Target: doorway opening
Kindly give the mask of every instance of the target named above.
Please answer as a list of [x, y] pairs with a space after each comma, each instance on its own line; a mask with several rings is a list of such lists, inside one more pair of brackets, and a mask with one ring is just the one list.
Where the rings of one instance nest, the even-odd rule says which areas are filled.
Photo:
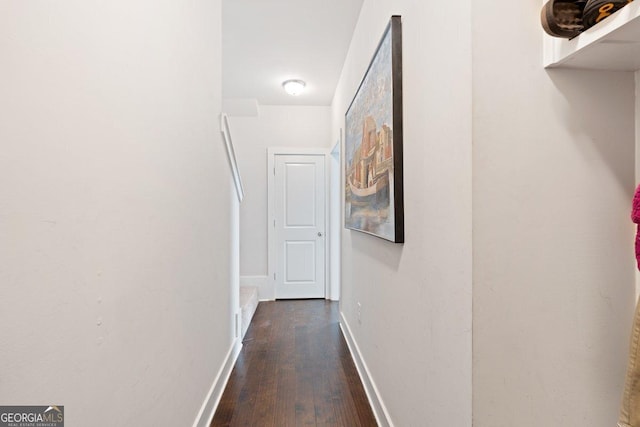
[[329, 211], [328, 194], [329, 163], [326, 149], [274, 148], [268, 148], [268, 254], [269, 273], [268, 278], [271, 282], [277, 299], [327, 298], [328, 292], [327, 285], [329, 250], [329, 239], [327, 235]]

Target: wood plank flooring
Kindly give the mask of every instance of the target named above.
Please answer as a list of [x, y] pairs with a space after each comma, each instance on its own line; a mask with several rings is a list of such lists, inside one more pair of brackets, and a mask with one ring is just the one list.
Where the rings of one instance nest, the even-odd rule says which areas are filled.
[[376, 422], [352, 359], [338, 325], [338, 303], [321, 300], [289, 300], [260, 303], [245, 337], [242, 350], [213, 419], [210, 427], [231, 426], [258, 426], [262, 427], [301, 426], [335, 426], [362, 427], [377, 426]]

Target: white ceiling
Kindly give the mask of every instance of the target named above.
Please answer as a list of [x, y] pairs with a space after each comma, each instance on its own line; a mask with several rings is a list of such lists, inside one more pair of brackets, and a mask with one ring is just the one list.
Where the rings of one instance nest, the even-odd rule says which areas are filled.
[[[254, 98], [262, 105], [330, 105], [338, 81], [363, 0], [223, 0], [223, 53], [222, 70], [224, 98]], [[285, 79], [303, 79], [307, 84], [307, 90], [297, 97], [288, 96], [280, 86]]]

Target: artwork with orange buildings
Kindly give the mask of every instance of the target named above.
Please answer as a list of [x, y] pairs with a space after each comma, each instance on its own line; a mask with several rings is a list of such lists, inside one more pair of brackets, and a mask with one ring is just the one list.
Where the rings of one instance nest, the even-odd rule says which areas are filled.
[[403, 191], [402, 186], [402, 106], [401, 53], [401, 21], [399, 16], [393, 16], [379, 44], [375, 54], [345, 116], [345, 226], [350, 229], [364, 232], [397, 243], [404, 243]]

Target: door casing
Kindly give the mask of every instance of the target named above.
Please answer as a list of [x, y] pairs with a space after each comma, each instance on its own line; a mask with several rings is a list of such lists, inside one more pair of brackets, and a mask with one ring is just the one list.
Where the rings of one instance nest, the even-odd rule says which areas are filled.
[[268, 234], [268, 279], [276, 299], [278, 297], [277, 292], [275, 274], [277, 270], [277, 242], [275, 229], [273, 225], [275, 220], [275, 157], [278, 155], [322, 155], [325, 159], [324, 163], [325, 191], [325, 236], [324, 291], [325, 299], [330, 299], [329, 279], [330, 275], [329, 264], [330, 233], [328, 233], [329, 204], [328, 200], [330, 187], [329, 179], [330, 175], [329, 149], [319, 148], [307, 148], [271, 147], [267, 149], [268, 173]]

